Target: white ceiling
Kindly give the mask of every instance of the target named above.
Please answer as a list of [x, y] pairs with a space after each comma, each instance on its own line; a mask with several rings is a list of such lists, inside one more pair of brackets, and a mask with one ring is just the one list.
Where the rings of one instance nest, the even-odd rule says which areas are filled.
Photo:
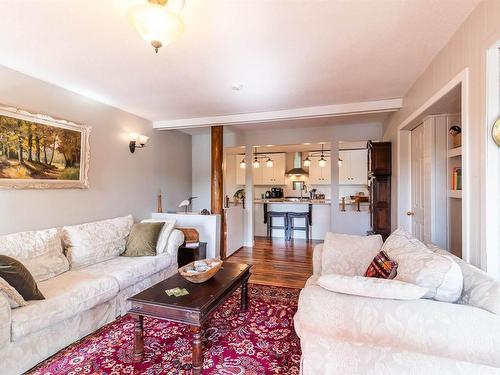
[[[177, 41], [155, 54], [150, 46], [142, 40], [128, 22], [127, 10], [130, 5], [144, 0], [1, 0], [0, 5], [0, 64], [88, 96], [152, 120], [162, 120], [246, 113], [397, 98], [402, 96], [480, 0], [288, 0], [187, 0], [184, 12], [186, 31]], [[243, 83], [243, 91], [233, 91], [230, 87], [235, 83]]]

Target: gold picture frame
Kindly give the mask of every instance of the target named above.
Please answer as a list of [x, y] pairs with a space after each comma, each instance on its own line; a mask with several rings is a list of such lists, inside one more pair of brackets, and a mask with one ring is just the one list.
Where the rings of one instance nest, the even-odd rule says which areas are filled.
[[0, 189], [85, 189], [89, 187], [88, 175], [90, 160], [90, 144], [89, 140], [91, 127], [41, 114], [34, 114], [24, 110], [12, 107], [0, 106]]
[[495, 143], [500, 147], [500, 116], [495, 122], [493, 125], [492, 130], [492, 136]]

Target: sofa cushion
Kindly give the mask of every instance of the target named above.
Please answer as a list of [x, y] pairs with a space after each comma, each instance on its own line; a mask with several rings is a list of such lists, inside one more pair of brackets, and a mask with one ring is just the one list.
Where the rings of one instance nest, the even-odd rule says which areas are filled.
[[456, 302], [462, 293], [463, 281], [462, 273], [459, 266], [451, 257], [437, 254], [432, 251], [421, 242], [402, 229], [399, 229], [392, 233], [383, 245], [382, 250], [386, 252], [388, 256], [398, 262], [398, 271], [395, 279], [415, 284], [428, 289], [428, 291], [424, 297], [446, 302]]
[[376, 278], [360, 276], [348, 276], [332, 274], [322, 276], [317, 280], [318, 285], [325, 289], [335, 292], [346, 294], [366, 297], [401, 300], [412, 300], [422, 298], [428, 290], [416, 285], [395, 280], [380, 278]]
[[156, 254], [160, 254], [166, 252], [170, 236], [175, 227], [176, 221], [175, 219], [168, 219], [163, 220], [157, 219], [146, 219], [141, 221], [141, 223], [165, 223], [160, 233], [156, 246]]
[[38, 288], [37, 284], [30, 272], [22, 263], [15, 259], [4, 255], [0, 255], [0, 276], [10, 285], [26, 300], [41, 300], [45, 298], [42, 293]]
[[381, 235], [367, 236], [360, 236], [332, 233], [328, 232], [325, 237], [322, 253], [322, 257], [321, 274], [323, 275], [332, 273], [353, 276], [362, 276], [375, 255], [377, 255], [383, 243]]
[[107, 275], [112, 277], [117, 280], [121, 291], [122, 290], [143, 280], [151, 275], [160, 271], [175, 263], [175, 258], [165, 253], [156, 256], [142, 257], [126, 257], [120, 256], [104, 262], [90, 266], [80, 271], [90, 275]]
[[127, 237], [133, 224], [133, 219], [131, 215], [128, 216], [71, 226], [65, 226], [62, 230], [62, 238], [66, 251], [66, 255], [70, 263], [71, 269], [78, 269], [107, 260], [120, 255], [125, 249]]
[[90, 309], [111, 299], [118, 293], [119, 289], [117, 281], [113, 278], [106, 275], [91, 275], [78, 271], [69, 271], [54, 278], [41, 282], [39, 286], [47, 299], [40, 301], [30, 301], [28, 305], [12, 310], [12, 341], [15, 341], [29, 334], [58, 323], [79, 313]]
[[430, 249], [442, 255], [450, 256], [460, 267], [463, 275], [463, 289], [462, 294], [457, 303], [478, 307], [500, 316], [500, 281], [496, 280], [485, 272], [442, 249], [434, 245], [428, 244]]
[[49, 279], [69, 270], [69, 264], [67, 259], [64, 255], [61, 243], [61, 230], [54, 228], [45, 230], [21, 232], [0, 236], [0, 254], [6, 255], [14, 258], [20, 261], [30, 272], [37, 282]]

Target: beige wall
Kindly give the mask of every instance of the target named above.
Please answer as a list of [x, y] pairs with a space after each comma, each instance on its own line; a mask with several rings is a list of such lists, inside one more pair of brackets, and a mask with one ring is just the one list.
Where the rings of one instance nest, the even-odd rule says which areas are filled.
[[[414, 84], [404, 97], [402, 110], [392, 115], [384, 125], [384, 139], [392, 141], [396, 145], [398, 126], [452, 79], [465, 68], [469, 68], [469, 133], [467, 137], [469, 148], [468, 158], [470, 186], [470, 228], [468, 232], [470, 237], [471, 263], [484, 267], [485, 251], [483, 237], [484, 225], [482, 212], [485, 200], [483, 175], [485, 158], [484, 156], [485, 144], [488, 134], [486, 123], [486, 83], [486, 50], [500, 38], [500, 0], [487, 0], [480, 3]], [[393, 205], [393, 222], [396, 222], [396, 205]], [[395, 157], [393, 170], [397, 171], [397, 161]], [[397, 177], [394, 173], [393, 182], [396, 187]], [[395, 202], [397, 189], [393, 189], [393, 196]], [[396, 156], [396, 146], [393, 154]], [[415, 46], [417, 52], [419, 46]]]
[[[90, 141], [91, 151], [91, 158], [89, 174], [90, 190], [0, 190], [0, 234], [18, 231], [45, 228], [101, 219], [131, 213], [137, 219], [148, 217], [156, 205], [156, 195], [160, 187], [166, 195], [165, 203], [168, 208], [173, 209], [180, 199], [191, 193], [191, 136], [176, 131], [166, 132], [153, 131], [151, 122], [128, 113], [92, 100], [6, 68], [0, 66], [0, 103], [25, 109], [31, 112], [40, 113], [92, 126]], [[150, 136], [150, 141], [146, 147], [131, 154], [128, 150], [127, 134], [132, 131]]]

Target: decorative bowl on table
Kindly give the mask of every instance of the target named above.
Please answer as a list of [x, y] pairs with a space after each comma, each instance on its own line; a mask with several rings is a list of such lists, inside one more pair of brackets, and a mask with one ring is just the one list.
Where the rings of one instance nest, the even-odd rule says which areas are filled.
[[178, 271], [182, 277], [189, 281], [193, 283], [202, 283], [208, 280], [214, 276], [220, 269], [222, 267], [223, 261], [217, 258], [211, 258], [209, 259], [197, 260], [186, 265], [178, 269]]

